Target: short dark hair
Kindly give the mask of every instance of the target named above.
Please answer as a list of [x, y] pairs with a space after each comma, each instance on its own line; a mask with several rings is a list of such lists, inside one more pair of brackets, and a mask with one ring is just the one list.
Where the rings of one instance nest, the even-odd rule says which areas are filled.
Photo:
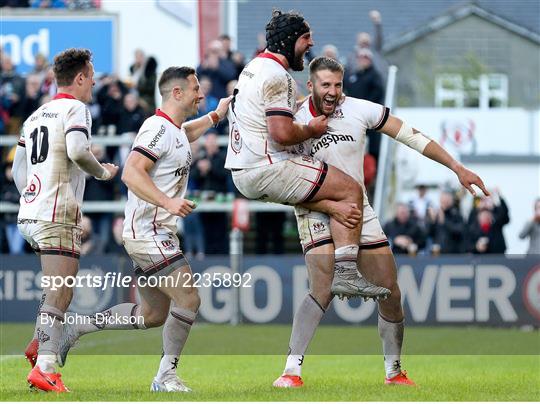
[[310, 62], [309, 66], [310, 80], [314, 80], [314, 74], [322, 70], [329, 70], [332, 72], [338, 72], [344, 75], [344, 69], [341, 63], [340, 63], [334, 59], [326, 57], [321, 56], [315, 58]]
[[66, 50], [65, 50], [55, 56], [53, 69], [56, 80], [59, 87], [71, 85], [78, 73], [82, 72], [86, 76], [89, 70], [88, 63], [91, 63], [92, 55], [91, 50], [79, 48], [71, 48]]
[[174, 66], [176, 67], [170, 67], [165, 70], [162, 74], [159, 80], [158, 86], [161, 96], [164, 96], [165, 91], [169, 83], [174, 80], [187, 80], [190, 75], [196, 75], [195, 69], [191, 67], [184, 66], [180, 67]]

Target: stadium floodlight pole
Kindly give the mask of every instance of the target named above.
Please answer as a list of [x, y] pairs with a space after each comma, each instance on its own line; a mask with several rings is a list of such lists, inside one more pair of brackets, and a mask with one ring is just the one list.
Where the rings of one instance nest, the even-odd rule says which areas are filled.
[[[389, 197], [392, 193], [385, 191], [389, 185], [393, 161], [393, 159], [388, 158], [393, 155], [395, 145], [390, 140], [388, 136], [382, 136], [381, 140], [377, 172], [377, 176], [375, 188], [374, 202], [373, 207], [378, 216], [381, 223], [386, 222], [386, 213], [385, 211]], [[389, 109], [393, 109], [396, 80], [398, 68], [394, 64], [388, 67], [388, 79], [386, 89], [385, 104]], [[388, 195], [383, 201], [384, 195]]]

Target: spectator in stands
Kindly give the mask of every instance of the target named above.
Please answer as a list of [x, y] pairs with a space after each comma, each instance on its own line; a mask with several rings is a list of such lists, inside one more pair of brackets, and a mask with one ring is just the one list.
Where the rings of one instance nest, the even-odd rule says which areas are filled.
[[529, 246], [526, 254], [540, 254], [540, 197], [535, 201], [534, 208], [534, 213], [532, 219], [526, 223], [522, 231], [520, 232], [519, 237], [522, 239], [529, 238]]
[[425, 225], [425, 221], [427, 213], [429, 208], [435, 208], [435, 205], [432, 201], [427, 195], [427, 186], [424, 184], [417, 184], [416, 187], [417, 191], [417, 195], [409, 201], [413, 214], [419, 222], [419, 223], [423, 228]]
[[[24, 239], [18, 230], [17, 225], [17, 212], [13, 213], [8, 213], [4, 214], [5, 228], [5, 234], [9, 249], [9, 254], [20, 254], [24, 253], [25, 241]], [[1, 187], [2, 201], [13, 203], [18, 205], [20, 197], [19, 193], [13, 179], [11, 162], [9, 162], [4, 167], [4, 180]]]
[[339, 61], [339, 52], [336, 46], [331, 44], [328, 44], [323, 46], [320, 57], [321, 56], [326, 57]]
[[47, 71], [49, 67], [48, 61], [45, 55], [41, 53], [37, 53], [35, 57], [34, 67], [31, 73], [37, 75], [39, 78], [40, 82], [43, 81], [47, 73]]
[[128, 81], [131, 87], [136, 88], [140, 78], [143, 74], [146, 61], [146, 55], [142, 49], [136, 49], [134, 53], [134, 62], [130, 65], [129, 69], [130, 75]]
[[[88, 213], [87, 217], [92, 223], [92, 228], [95, 233], [92, 238], [92, 250], [97, 253], [103, 253], [110, 240], [111, 230], [111, 224], [113, 216], [111, 212], [101, 212], [99, 213]], [[87, 177], [84, 193], [84, 200], [91, 201], [110, 201], [115, 199], [115, 181], [101, 181], [91, 177]], [[105, 155], [105, 149], [102, 145], [92, 144], [92, 152], [98, 161], [104, 160]]]
[[232, 42], [230, 36], [226, 34], [222, 34], [218, 39], [221, 41], [224, 51], [225, 56], [226, 54], [226, 59], [232, 62], [235, 66], [236, 72], [235, 76], [238, 77], [245, 66], [245, 58], [243, 54], [237, 51], [233, 51], [231, 45], [232, 47]]
[[43, 96], [47, 95], [51, 97], [55, 96], [57, 92], [57, 88], [55, 80], [53, 68], [49, 67], [46, 71], [44, 79], [42, 81], [40, 89], [40, 93]]
[[139, 102], [139, 98], [136, 92], [132, 91], [124, 95], [123, 104], [123, 109], [122, 109], [117, 127], [117, 132], [121, 134], [129, 132], [138, 132], [145, 119], [145, 113]]
[[204, 98], [200, 101], [199, 106], [197, 117], [205, 115], [211, 111], [215, 110], [218, 104], [219, 100], [212, 95], [212, 82], [209, 77], [205, 76], [199, 77], [199, 82], [201, 91], [204, 95]]
[[381, 104], [384, 104], [384, 88], [381, 76], [374, 68], [372, 62], [373, 53], [368, 49], [360, 49], [357, 54], [357, 63], [356, 68], [351, 75], [346, 78], [345, 87], [349, 95]]
[[265, 33], [258, 33], [257, 36], [257, 47], [254, 52], [252, 58], [256, 57], [266, 49], [266, 38]]
[[357, 34], [355, 46], [349, 55], [347, 65], [347, 70], [354, 71], [357, 63], [356, 58], [359, 51], [363, 49], [367, 49], [371, 51], [373, 55], [373, 63], [375, 68], [381, 75], [385, 82], [388, 68], [388, 64], [382, 55], [383, 40], [382, 25], [382, 18], [380, 12], [377, 10], [373, 10], [368, 14], [373, 24], [375, 33], [375, 39], [372, 43], [372, 38], [370, 34], [366, 32], [360, 32]]
[[5, 132], [9, 134], [14, 134], [18, 133], [22, 124], [22, 117], [19, 109], [21, 100], [23, 99], [25, 90], [25, 81], [16, 71], [11, 59], [6, 53], [2, 53], [0, 63], [1, 67], [0, 80], [0, 102], [4, 111], [7, 115], [8, 119]]
[[17, 114], [21, 116], [23, 122], [35, 111], [39, 108], [40, 105], [41, 95], [40, 91], [41, 81], [38, 74], [31, 74], [27, 76], [25, 86], [25, 93], [19, 105]]
[[440, 197], [440, 208], [436, 209], [428, 204], [426, 222], [429, 236], [432, 238], [433, 243], [431, 249], [433, 254], [457, 254], [465, 252], [464, 235], [466, 228], [464, 220], [458, 207], [455, 202], [455, 197], [451, 190], [442, 190]]
[[211, 94], [218, 99], [222, 98], [226, 96], [226, 86], [229, 81], [237, 78], [235, 64], [226, 58], [222, 44], [220, 40], [215, 40], [209, 43], [205, 57], [197, 69], [197, 73], [198, 77], [205, 76], [209, 77], [212, 82], [212, 90]]
[[[384, 104], [384, 87], [382, 77], [374, 68], [372, 62], [372, 52], [366, 48], [358, 50], [357, 57], [357, 65], [355, 70], [345, 78], [345, 92], [350, 96], [374, 102], [380, 104]], [[367, 130], [367, 136], [369, 140], [368, 151], [378, 162], [379, 151], [380, 147], [381, 135], [372, 130]]]
[[386, 223], [384, 227], [384, 231], [387, 235], [388, 239], [392, 246], [392, 250], [397, 254], [407, 254], [414, 255], [425, 246], [425, 235], [421, 228], [414, 217], [410, 213], [409, 207], [403, 203], [398, 203], [397, 206], [395, 218], [391, 221]]
[[156, 108], [155, 95], [157, 79], [157, 68], [158, 64], [156, 59], [151, 56], [146, 60], [144, 70], [137, 83], [137, 92], [138, 90], [142, 106], [148, 116], [154, 114]]
[[[228, 190], [227, 187], [227, 179], [230, 174], [230, 172], [224, 168], [225, 158], [225, 154], [219, 147], [218, 142], [217, 133], [213, 132], [208, 132], [204, 138], [204, 150], [201, 157], [192, 171], [191, 176], [203, 195], [207, 195], [209, 199], [213, 199], [216, 193], [226, 194]], [[224, 237], [228, 232], [228, 224], [227, 215], [222, 212], [203, 212], [201, 216], [205, 235], [206, 253], [211, 254], [226, 254], [228, 251], [228, 237]]]
[[101, 120], [101, 125], [107, 127], [107, 133], [113, 135], [117, 133], [117, 126], [120, 120], [121, 115], [124, 109], [123, 98], [127, 91], [126, 87], [116, 76], [110, 75], [104, 77], [101, 81], [101, 88], [98, 90], [96, 98], [101, 110], [100, 116]]
[[510, 221], [508, 208], [504, 200], [501, 196], [499, 190], [493, 190], [490, 197], [483, 197], [477, 200], [476, 205], [471, 211], [469, 218], [469, 227], [468, 231], [469, 239], [469, 251], [479, 254], [503, 254], [506, 250], [506, 244], [503, 232], [503, 227]]
[[210, 190], [212, 191], [226, 193], [227, 189], [224, 185], [229, 171], [224, 169], [225, 156], [223, 151], [219, 149], [217, 134], [211, 130], [204, 136], [204, 150], [202, 154], [202, 158], [198, 161], [196, 166], [192, 175], [199, 186], [199, 190]]
[[[196, 117], [200, 117], [205, 115], [211, 111], [215, 110], [218, 104], [218, 99], [212, 95], [212, 82], [207, 76], [203, 76], [199, 78], [201, 90], [205, 97], [200, 101], [198, 113]], [[229, 121], [225, 119], [218, 123], [214, 130], [219, 134], [227, 133], [228, 122]]]

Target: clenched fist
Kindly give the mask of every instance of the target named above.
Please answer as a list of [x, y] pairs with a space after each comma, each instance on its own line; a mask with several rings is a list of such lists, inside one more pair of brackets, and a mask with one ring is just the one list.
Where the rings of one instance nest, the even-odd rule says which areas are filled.
[[193, 201], [181, 198], [170, 198], [163, 207], [170, 213], [176, 216], [185, 217], [195, 209], [196, 205]]

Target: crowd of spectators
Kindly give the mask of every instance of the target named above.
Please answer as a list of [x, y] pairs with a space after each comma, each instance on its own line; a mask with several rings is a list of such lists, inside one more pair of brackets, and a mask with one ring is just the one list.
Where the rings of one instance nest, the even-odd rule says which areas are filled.
[[[504, 254], [507, 248], [502, 228], [510, 222], [508, 207], [499, 190], [492, 191], [489, 197], [482, 196], [474, 198], [472, 207], [466, 220], [461, 208], [461, 200], [462, 194], [448, 189], [441, 190], [438, 203], [431, 201], [426, 195], [426, 186], [420, 184], [417, 196], [407, 203], [401, 203], [397, 205], [395, 217], [384, 225], [384, 230], [391, 244], [393, 251], [397, 254], [403, 254], [416, 255], [420, 253], [429, 255], [470, 253], [479, 254]], [[524, 236], [534, 232], [538, 238], [538, 228], [535, 233], [535, 223], [540, 222], [540, 205], [537, 222], [533, 221], [523, 232]]]
[[[463, 217], [456, 194], [445, 190], [441, 192], [439, 203], [432, 203], [426, 195], [426, 187], [419, 186], [417, 197], [408, 204], [397, 204], [395, 218], [384, 225], [384, 229], [396, 253], [416, 254], [477, 253], [502, 253], [507, 249], [501, 228], [509, 222], [508, 210], [504, 200], [497, 192], [490, 198], [477, 199], [467, 221]], [[93, 121], [93, 137], [134, 136], [146, 118], [154, 113], [156, 106], [155, 94], [159, 68], [157, 59], [138, 48], [134, 53], [128, 76], [121, 78], [114, 74], [104, 74], [96, 78], [93, 103], [89, 106]], [[0, 134], [17, 134], [23, 121], [36, 109], [56, 94], [53, 72], [46, 55], [36, 54], [34, 70], [24, 77], [18, 73], [9, 56], [0, 50]], [[346, 67], [344, 80], [345, 94], [384, 104], [385, 62], [381, 55], [382, 43], [382, 19], [380, 13], [372, 10], [370, 17], [374, 25], [374, 41], [367, 32], [360, 32], [354, 47], [346, 57], [341, 56], [338, 48], [331, 43], [322, 47], [321, 54], [341, 61]], [[229, 172], [224, 169], [225, 149], [219, 146], [219, 137], [228, 133], [226, 120], [206, 134], [200, 142], [192, 145], [193, 160], [188, 188], [188, 197], [197, 201], [204, 200], [229, 201], [235, 197], [236, 191]], [[198, 117], [215, 109], [220, 98], [232, 94], [239, 75], [246, 63], [244, 55], [232, 49], [230, 36], [222, 35], [208, 44], [202, 61], [196, 70], [205, 99], [200, 103]], [[229, 217], [223, 212], [195, 212], [180, 222], [184, 248], [187, 253], [202, 258], [206, 254], [228, 254]], [[116, 253], [121, 251], [122, 217], [112, 213], [88, 213], [84, 219], [83, 253]], [[278, 254], [285, 252], [284, 228], [286, 220], [293, 220], [281, 212], [255, 213], [254, 251], [259, 254], [271, 253]], [[111, 201], [126, 199], [127, 189], [118, 178], [109, 183], [88, 178], [84, 198], [88, 201]], [[16, 213], [1, 214], [0, 251], [18, 254], [30, 251], [16, 228]], [[3, 0], [0, 6], [23, 7], [99, 7], [99, 1], [69, 0]], [[14, 149], [2, 149], [1, 189], [3, 201], [18, 203], [19, 196], [11, 176], [11, 165]], [[367, 189], [372, 188], [376, 174], [380, 135], [368, 132], [368, 147], [364, 166]], [[93, 145], [93, 152], [99, 160], [110, 161], [122, 166], [130, 150], [129, 146], [107, 146]], [[537, 202], [535, 217], [524, 229], [520, 236], [531, 238], [531, 251], [540, 251], [540, 203]], [[253, 58], [265, 49], [265, 35], [259, 34]], [[308, 59], [316, 56], [310, 53]]]

